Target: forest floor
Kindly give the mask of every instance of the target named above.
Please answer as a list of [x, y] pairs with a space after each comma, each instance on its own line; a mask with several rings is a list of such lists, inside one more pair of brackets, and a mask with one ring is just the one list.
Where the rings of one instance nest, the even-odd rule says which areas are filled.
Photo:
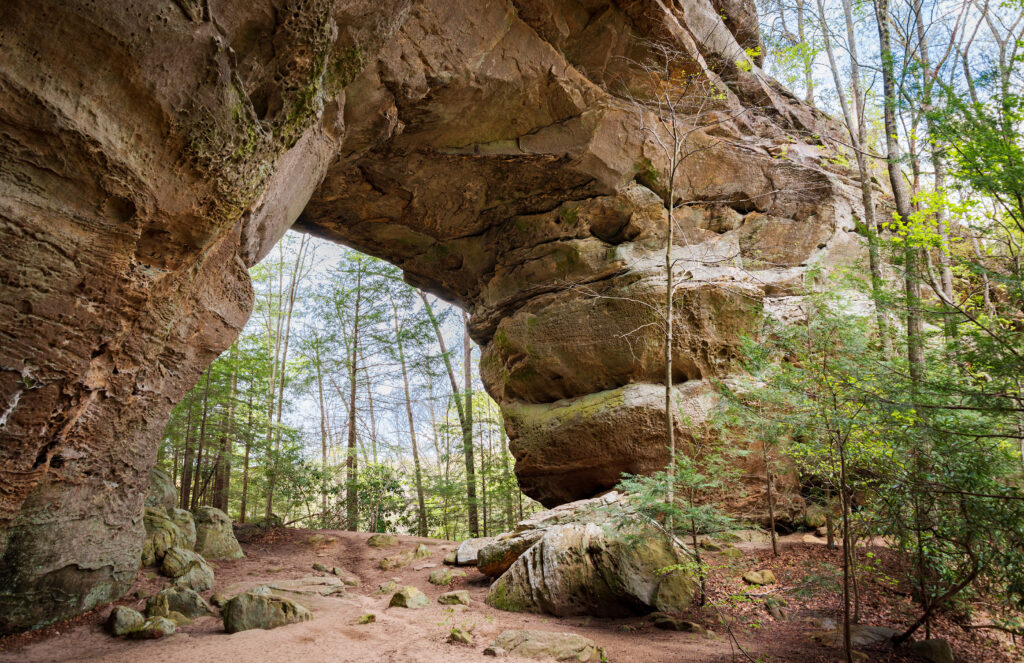
[[[0, 660], [22, 663], [101, 661], [112, 663], [299, 662], [378, 662], [449, 663], [490, 660], [481, 654], [500, 632], [511, 628], [577, 633], [604, 647], [612, 663], [713, 662], [737, 661], [818, 663], [842, 660], [841, 652], [812, 638], [828, 620], [839, 622], [838, 578], [839, 553], [801, 534], [782, 538], [780, 557], [773, 557], [767, 543], [739, 543], [743, 557], [733, 558], [707, 552], [713, 570], [707, 592], [733, 625], [727, 630], [714, 610], [694, 610], [686, 618], [703, 624], [715, 633], [714, 637], [655, 629], [649, 618], [601, 619], [580, 617], [564, 618], [497, 611], [484, 604], [489, 580], [472, 568], [451, 587], [470, 591], [470, 607], [438, 605], [436, 598], [450, 588], [431, 585], [426, 580], [455, 542], [402, 536], [398, 546], [378, 550], [365, 544], [369, 534], [327, 530], [280, 529], [260, 533], [242, 542], [245, 559], [216, 562], [216, 591], [230, 596], [251, 586], [311, 576], [313, 563], [344, 567], [362, 580], [345, 598], [296, 596], [295, 600], [314, 611], [315, 620], [271, 630], [253, 630], [227, 635], [218, 616], [201, 618], [162, 640], [130, 641], [113, 638], [102, 630], [110, 605], [37, 631], [0, 639]], [[877, 548], [862, 551], [862, 558], [872, 566], [860, 588], [864, 624], [898, 627], [914, 612], [909, 596], [887, 580], [894, 562], [889, 551]], [[933, 626], [933, 636], [950, 640], [959, 663], [1013, 663], [1024, 659], [1024, 650], [992, 631], [965, 630], [944, 617]], [[400, 586], [415, 585], [431, 599], [431, 606], [421, 609], [387, 608], [391, 593], [379, 593], [378, 586], [396, 577]], [[434, 554], [399, 570], [383, 571], [377, 566], [380, 558], [419, 544], [424, 542]], [[167, 583], [150, 569], [141, 569], [133, 592], [116, 603], [142, 610], [144, 602], [133, 594], [151, 595]], [[765, 588], [746, 588], [739, 575], [751, 569], [772, 569], [779, 583]], [[877, 662], [908, 662], [920, 660], [882, 646], [864, 650], [862, 660]], [[748, 596], [767, 592], [786, 599], [787, 618], [778, 622], [765, 611], [764, 598]], [[472, 627], [473, 645], [448, 644], [448, 632], [454, 626]], [[368, 612], [376, 615], [376, 623], [357, 625], [357, 619]]]

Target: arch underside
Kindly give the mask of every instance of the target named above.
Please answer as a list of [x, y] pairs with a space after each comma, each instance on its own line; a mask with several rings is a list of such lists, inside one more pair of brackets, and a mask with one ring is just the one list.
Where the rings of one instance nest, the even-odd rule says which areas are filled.
[[13, 0], [0, 7], [0, 282], [0, 618], [0, 633], [32, 628], [121, 596], [135, 577], [142, 541], [141, 504], [162, 430], [172, 407], [243, 328], [254, 300], [246, 269], [260, 260], [291, 226], [397, 263], [411, 282], [469, 310], [486, 388], [503, 408], [521, 488], [548, 505], [593, 495], [612, 486], [621, 472], [647, 472], [663, 465], [663, 345], [651, 315], [665, 291], [662, 256], [667, 222], [662, 152], [641, 126], [657, 126], [619, 93], [632, 82], [628, 61], [644, 57], [646, 38], [674, 43], [717, 88], [715, 127], [692, 134], [693, 147], [676, 179], [681, 231], [674, 250], [686, 282], [679, 289], [673, 354], [682, 420], [696, 426], [714, 402], [707, 379], [727, 376], [741, 337], [752, 330], [761, 310], [782, 308], [803, 287], [808, 268], [850, 261], [860, 253], [852, 226], [858, 191], [850, 173], [827, 160], [835, 127], [744, 60], [757, 39], [747, 3], [730, 2], [731, 22], [721, 21], [722, 3], [688, 0], [677, 10], [658, 0], [449, 0], [85, 2]]

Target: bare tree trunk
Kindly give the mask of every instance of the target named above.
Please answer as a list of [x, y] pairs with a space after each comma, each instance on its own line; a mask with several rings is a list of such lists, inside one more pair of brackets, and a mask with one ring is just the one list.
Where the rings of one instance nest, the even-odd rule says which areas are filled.
[[418, 508], [418, 525], [417, 532], [419, 536], [423, 537], [427, 536], [427, 524], [425, 502], [419, 453], [414, 420], [407, 368], [404, 351], [404, 344], [402, 331], [399, 321], [397, 304], [392, 300], [394, 315], [394, 326], [403, 380], [406, 412], [409, 426], [414, 465], [414, 477]]
[[349, 394], [349, 412], [348, 443], [346, 465], [346, 528], [351, 531], [357, 531], [359, 522], [358, 499], [358, 470], [357, 447], [358, 443], [356, 413], [357, 382], [359, 351], [360, 311], [362, 300], [361, 284], [362, 280], [362, 265], [357, 273], [356, 294], [356, 299], [354, 307], [354, 316], [351, 359], [349, 369], [350, 389]]
[[779, 553], [777, 539], [774, 506], [773, 485], [773, 480], [767, 447], [767, 441], [762, 438], [762, 454], [765, 467], [765, 473], [767, 500], [767, 506], [769, 515], [770, 531], [773, 555], [777, 557]]
[[194, 401], [194, 397], [190, 396], [186, 427], [186, 434], [182, 465], [182, 469], [179, 499], [179, 508], [188, 509], [192, 477], [193, 449], [191, 443], [191, 424]]
[[199, 504], [200, 481], [201, 475], [208, 408], [208, 401], [211, 367], [207, 371], [204, 391], [202, 415], [198, 445], [195, 471], [194, 476], [194, 486], [190, 504], [191, 510], [195, 510]]
[[479, 537], [478, 507], [476, 489], [473, 430], [472, 367], [472, 347], [468, 329], [468, 315], [463, 311], [464, 333], [464, 377], [465, 399], [465, 425], [463, 429], [463, 447], [465, 460], [468, 520], [470, 537]]
[[239, 513], [239, 523], [246, 523], [249, 472], [249, 466], [252, 435], [253, 403], [253, 398], [252, 391], [250, 390], [248, 402], [248, 423], [245, 444], [242, 484], [242, 490]]
[[[805, 85], [805, 99], [806, 103], [812, 106], [814, 105], [814, 85], [812, 64], [809, 58], [805, 56], [803, 58], [803, 69]], [[800, 44], [808, 44], [807, 38], [805, 33], [804, 0], [796, 0], [797, 22], [798, 37]]]

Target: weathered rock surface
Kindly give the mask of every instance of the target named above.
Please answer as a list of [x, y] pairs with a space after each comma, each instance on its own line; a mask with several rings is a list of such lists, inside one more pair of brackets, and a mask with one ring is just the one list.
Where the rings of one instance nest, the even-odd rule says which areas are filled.
[[392, 534], [388, 534], [376, 533], [367, 538], [367, 545], [379, 548], [390, 547], [398, 544], [398, 539], [396, 535]]
[[443, 593], [438, 598], [438, 603], [445, 605], [470, 605], [471, 599], [468, 590], [457, 590]]
[[485, 651], [485, 655], [494, 655], [499, 651], [515, 656], [537, 659], [553, 659], [557, 661], [573, 661], [581, 663], [596, 663], [606, 660], [605, 651], [589, 639], [575, 634], [530, 630], [509, 630], [502, 633]]
[[158, 639], [173, 634], [176, 629], [175, 623], [166, 617], [156, 617], [151, 619], [147, 619], [142, 626], [127, 633], [127, 637], [133, 639]]
[[144, 506], [151, 507], [162, 508], [168, 510], [176, 509], [177, 501], [177, 492], [170, 476], [161, 469], [154, 467], [151, 472], [150, 479], [150, 483], [144, 501]]
[[165, 552], [160, 570], [163, 575], [172, 578], [175, 586], [188, 588], [197, 591], [205, 591], [213, 588], [214, 574], [212, 569], [203, 557], [191, 550], [176, 547], [172, 547]]
[[234, 535], [230, 518], [222, 511], [213, 507], [204, 506], [197, 509], [195, 516], [195, 551], [207, 559], [235, 559], [245, 557]]
[[809, 269], [841, 263], [859, 251], [852, 218], [859, 197], [849, 170], [834, 165], [833, 127], [764, 74], [743, 52], [757, 41], [752, 1], [692, 0], [682, 7], [652, 0], [502, 0], [400, 0], [290, 3], [280, 0], [145, 3], [134, 0], [8, 0], [0, 10], [0, 241], [0, 512], [0, 633], [32, 628], [91, 608], [128, 591], [144, 544], [143, 504], [159, 438], [171, 408], [243, 327], [254, 303], [247, 268], [262, 259], [290, 225], [388, 259], [401, 267], [410, 281], [469, 309], [473, 336], [483, 347], [482, 376], [506, 413], [522, 488], [549, 506], [609, 489], [622, 471], [645, 471], [665, 461], [656, 405], [647, 395], [660, 381], [660, 344], [647, 312], [663, 286], [659, 257], [665, 224], [661, 159], [618, 91], [635, 76], [625, 58], [643, 58], [645, 38], [669, 39], [720, 89], [715, 128], [690, 134], [699, 151], [684, 162], [675, 185], [686, 211], [676, 252], [687, 284], [678, 295], [676, 381], [698, 385], [724, 374], [755, 314], [796, 293]]
[[479, 551], [493, 541], [493, 537], [480, 537], [478, 538], [472, 538], [462, 541], [456, 550], [454, 564], [458, 566], [469, 566], [477, 564]]
[[465, 572], [457, 569], [442, 568], [432, 572], [428, 578], [428, 582], [435, 585], [444, 586], [450, 585], [456, 578], [466, 578]]
[[171, 612], [176, 612], [190, 619], [194, 619], [214, 614], [207, 602], [194, 590], [186, 587], [171, 587], [163, 590], [146, 600], [146, 617], [168, 616]]
[[124, 636], [131, 632], [142, 628], [146, 620], [141, 614], [134, 610], [125, 606], [115, 606], [108, 617], [106, 624], [107, 631], [112, 635], [117, 636]]
[[532, 519], [542, 533], [533, 545], [523, 552], [490, 587], [486, 600], [491, 607], [518, 612], [541, 612], [561, 616], [579, 615], [616, 616], [647, 613], [652, 611], [681, 612], [689, 607], [696, 590], [694, 580], [680, 573], [663, 574], [662, 570], [681, 561], [681, 553], [673, 549], [660, 533], [626, 508], [610, 511], [609, 506], [619, 500], [613, 493], [604, 497], [579, 503], [569, 516], [568, 504], [553, 513], [541, 514]]
[[397, 591], [392, 597], [389, 603], [389, 607], [401, 607], [411, 609], [418, 609], [427, 607], [429, 604], [429, 599], [418, 588], [409, 586]]
[[287, 599], [266, 593], [247, 592], [238, 595], [229, 600], [222, 609], [222, 617], [225, 629], [229, 634], [253, 629], [270, 629], [294, 623], [313, 620], [313, 614], [305, 608]]
[[146, 507], [143, 516], [143, 520], [145, 532], [141, 554], [141, 561], [143, 566], [152, 566], [160, 563], [168, 549], [176, 547], [188, 549], [192, 548], [187, 533], [181, 530], [165, 509], [157, 507]]

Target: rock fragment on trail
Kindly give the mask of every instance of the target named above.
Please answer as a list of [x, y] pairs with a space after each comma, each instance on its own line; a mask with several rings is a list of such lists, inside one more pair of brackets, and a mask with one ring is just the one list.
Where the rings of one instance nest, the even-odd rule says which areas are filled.
[[222, 615], [225, 631], [232, 633], [254, 629], [271, 629], [290, 624], [313, 620], [313, 614], [301, 605], [287, 599], [267, 593], [246, 592], [235, 596], [226, 603], [222, 611]]
[[140, 629], [145, 623], [146, 619], [138, 612], [125, 606], [115, 606], [108, 617], [106, 624], [106, 629], [111, 635], [118, 636], [122, 636], [126, 635], [130, 632]]
[[434, 571], [429, 575], [428, 582], [435, 585], [442, 586], [450, 585], [456, 578], [466, 578], [466, 572], [456, 569], [442, 568]]
[[409, 565], [414, 560], [414, 550], [409, 550], [382, 558], [378, 563], [379, 568], [386, 571], [402, 568]]
[[366, 542], [368, 546], [380, 548], [390, 547], [398, 544], [398, 539], [395, 534], [378, 533], [370, 536]]
[[471, 600], [469, 592], [466, 590], [457, 590], [443, 593], [437, 598], [437, 602], [443, 605], [470, 605]]
[[466, 628], [459, 626], [455, 626], [450, 629], [448, 640], [451, 643], [458, 643], [471, 645], [473, 641], [471, 632]]
[[194, 590], [186, 587], [169, 587], [159, 592], [147, 600], [146, 607], [146, 617], [168, 616], [172, 612], [177, 612], [190, 619], [194, 619], [213, 614], [212, 610], [205, 600]]
[[604, 649], [588, 638], [569, 633], [561, 633], [533, 630], [507, 630], [500, 634], [483, 653], [487, 655], [496, 656], [503, 652], [513, 656], [537, 659], [546, 659], [551, 658], [557, 661], [573, 661], [579, 663], [597, 663], [607, 660]]
[[393, 595], [389, 603], [389, 607], [400, 607], [412, 609], [419, 609], [429, 606], [429, 601], [424, 593], [417, 588], [409, 586], [400, 590]]
[[131, 639], [158, 639], [172, 634], [176, 631], [176, 626], [172, 621], [165, 617], [157, 617], [146, 620], [141, 627], [128, 633], [127, 637]]
[[691, 632], [701, 634], [705, 632], [704, 627], [694, 622], [674, 617], [660, 612], [650, 614], [650, 616], [655, 627], [664, 630], [683, 632]]
[[245, 556], [234, 535], [230, 518], [222, 511], [213, 507], [206, 506], [197, 508], [195, 516], [196, 536], [195, 551], [207, 559], [237, 559]]
[[755, 570], [749, 571], [743, 574], [742, 579], [748, 584], [761, 586], [776, 583], [777, 581], [774, 573], [770, 570], [764, 569], [766, 570]]
[[357, 620], [356, 624], [363, 625], [373, 623], [377, 620], [375, 614], [370, 613], [361, 615]]
[[422, 559], [431, 556], [432, 552], [425, 544], [419, 543], [413, 551], [413, 557], [416, 559]]

